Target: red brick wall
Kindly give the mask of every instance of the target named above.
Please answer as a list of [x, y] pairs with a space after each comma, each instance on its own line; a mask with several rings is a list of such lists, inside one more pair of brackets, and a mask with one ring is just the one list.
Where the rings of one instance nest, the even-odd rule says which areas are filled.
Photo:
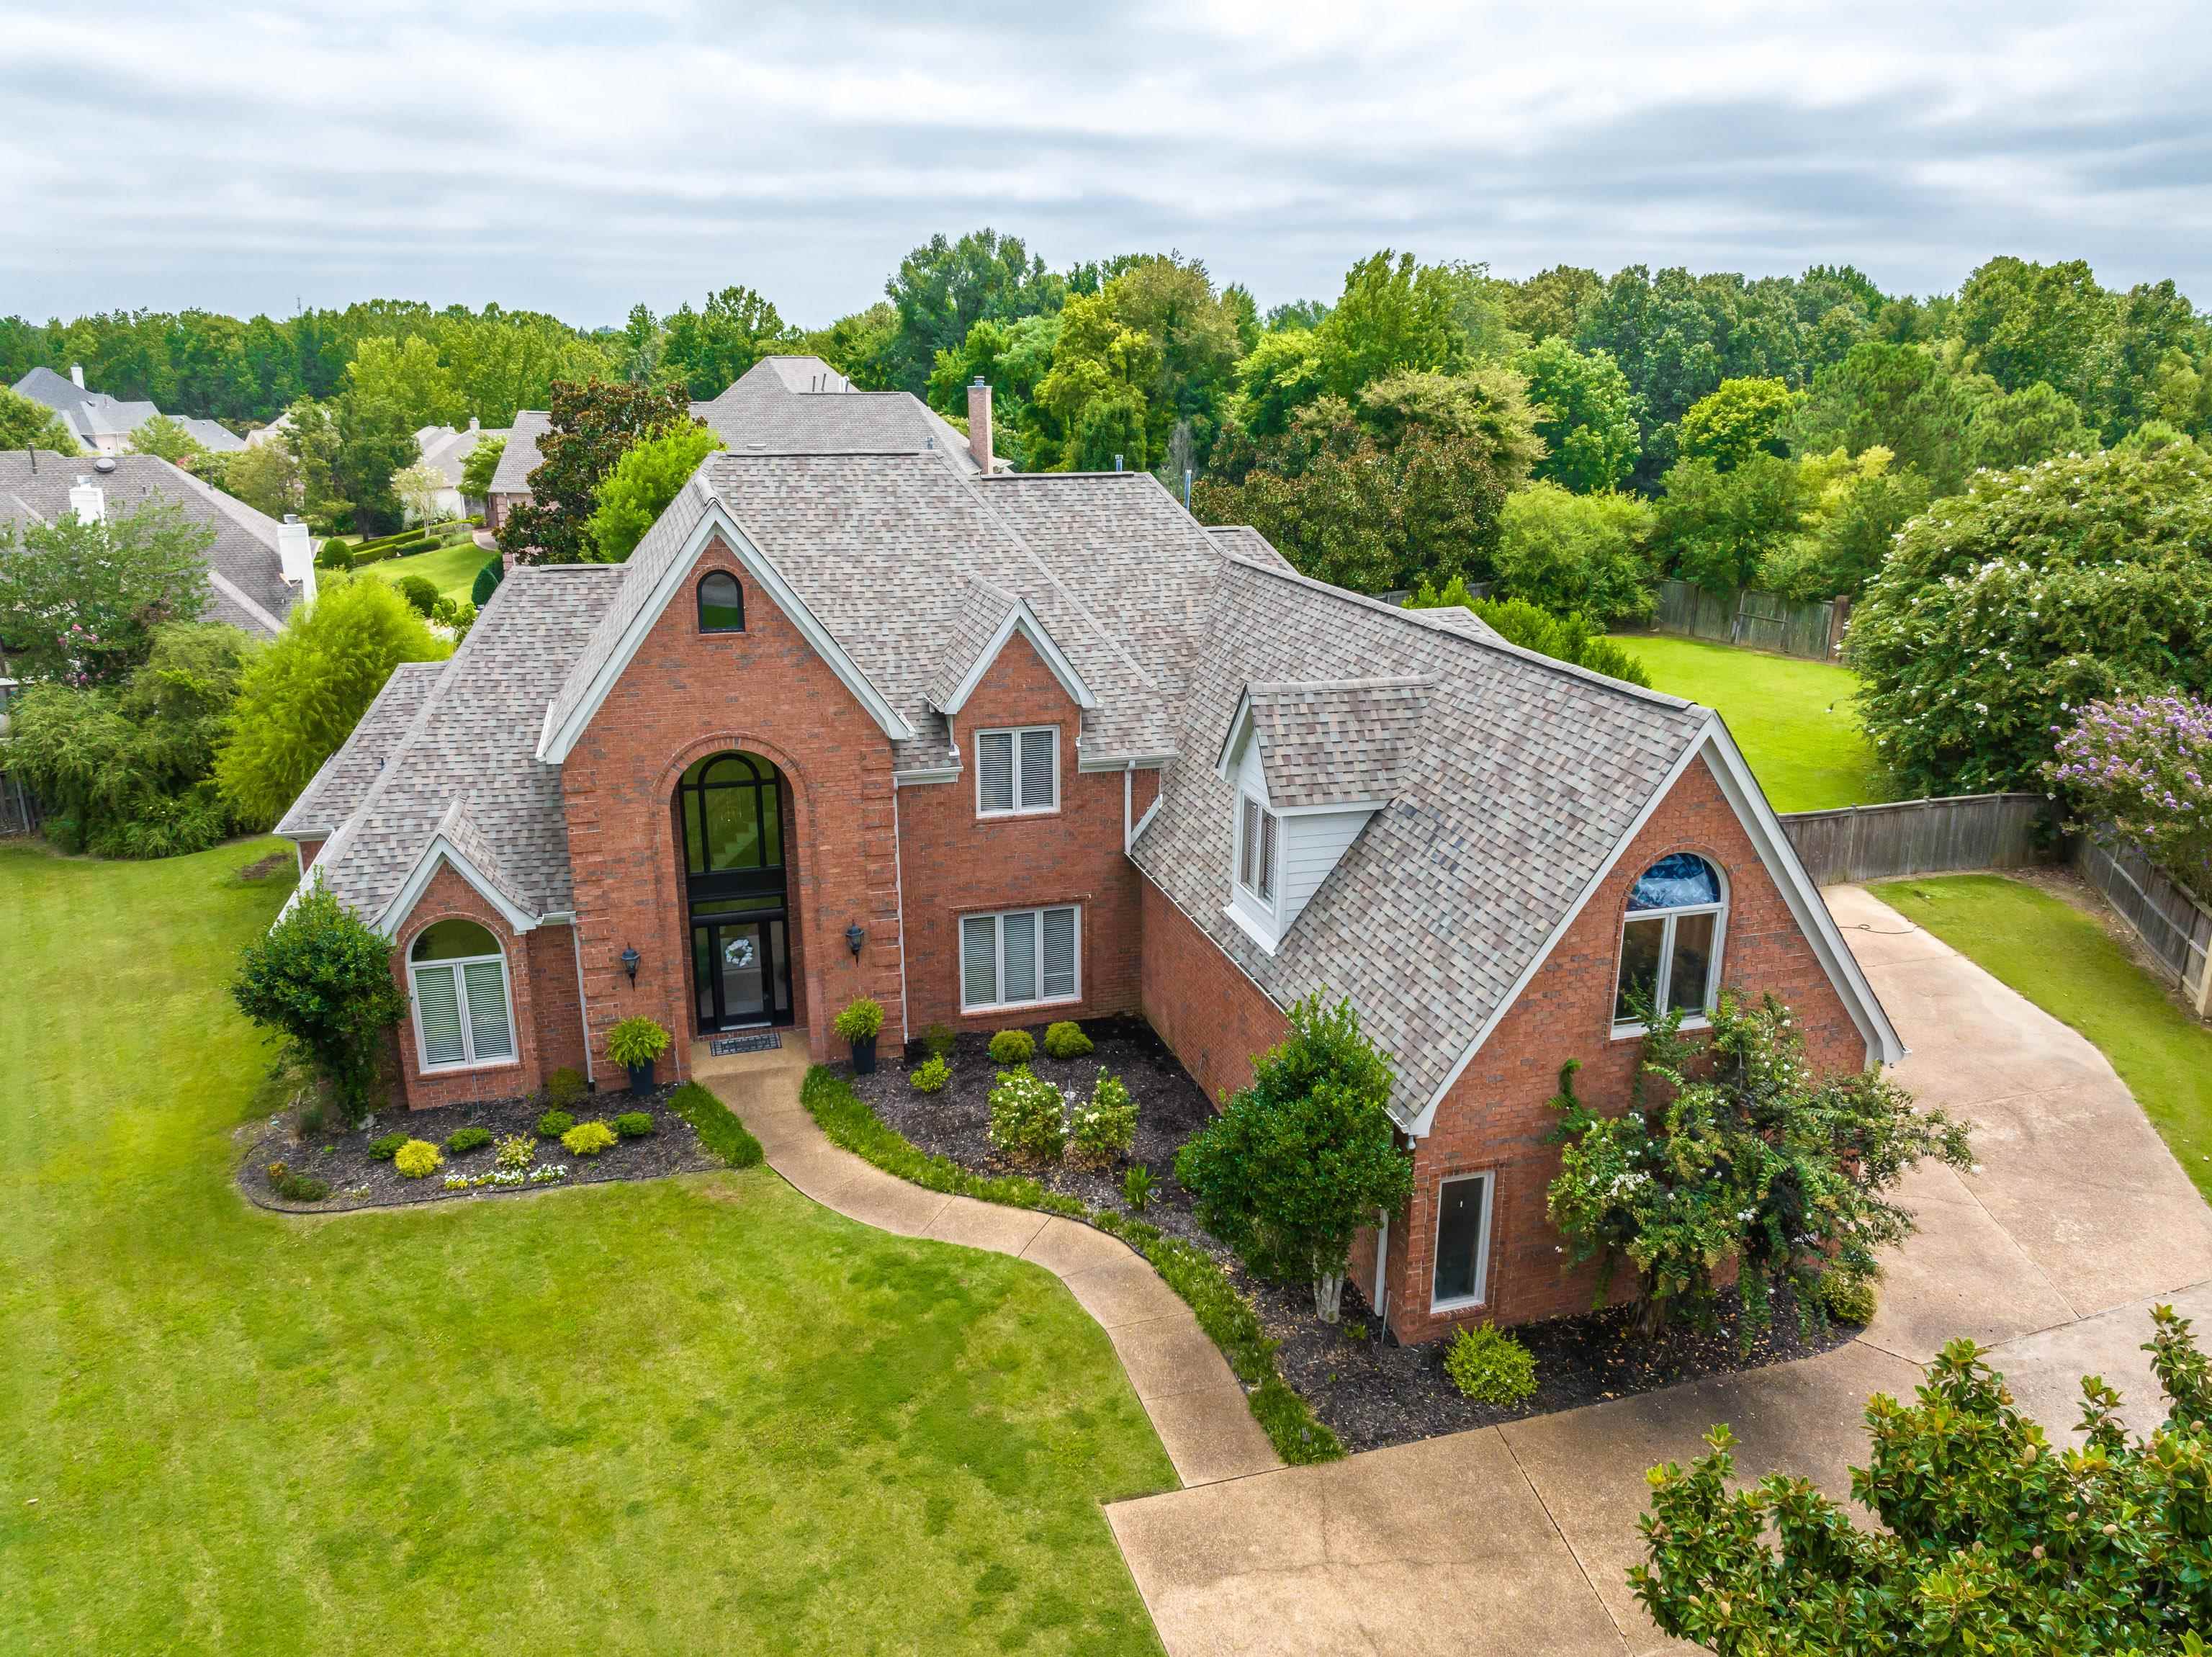
[[[1137, 874], [1124, 853], [1124, 773], [1080, 773], [1077, 768], [1080, 711], [1024, 637], [1013, 636], [953, 722], [963, 769], [957, 781], [902, 788], [897, 800], [908, 953], [906, 982], [908, 1036], [935, 1022], [984, 1031], [1135, 1010], [1139, 1004], [1139, 919]], [[1081, 905], [1079, 1002], [966, 1016], [960, 1011], [959, 919], [963, 914], [1070, 902]], [[1059, 727], [1060, 809], [1049, 814], [981, 818], [976, 813], [976, 732], [1044, 724]], [[1132, 812], [1140, 815], [1157, 792], [1158, 772], [1146, 770], [1133, 782]], [[887, 1002], [890, 1033], [897, 1029], [897, 1008]]]
[[[1610, 1037], [1621, 925], [1630, 888], [1647, 867], [1675, 850], [1698, 852], [1721, 869], [1728, 882], [1729, 906], [1723, 946], [1723, 984], [1755, 993], [1774, 991], [1800, 1015], [1813, 1064], [1822, 1072], [1856, 1071], [1866, 1063], [1866, 1045], [1705, 764], [1689, 767], [1440, 1106], [1430, 1134], [1417, 1147], [1415, 1191], [1406, 1222], [1392, 1226], [1389, 1297], [1392, 1326], [1402, 1340], [1437, 1339], [1460, 1322], [1516, 1323], [1588, 1310], [1596, 1288], [1595, 1269], [1567, 1273], [1545, 1212], [1545, 1189], [1559, 1168], [1559, 1150], [1543, 1140], [1558, 1118], [1550, 1104], [1564, 1061], [1582, 1059], [1577, 1087], [1591, 1107], [1612, 1114], [1626, 1108], [1639, 1043]], [[1443, 1178], [1494, 1170], [1486, 1305], [1453, 1314], [1430, 1314], [1436, 1202]]]
[[1226, 955], [1152, 882], [1140, 877], [1143, 930], [1142, 1007], [1148, 1021], [1208, 1096], [1216, 1100], [1249, 1083], [1254, 1057], [1281, 1042], [1289, 1030], [1285, 1014]]
[[[557, 943], [566, 944], [566, 929], [539, 929], [531, 934], [515, 935], [495, 908], [448, 866], [441, 866], [395, 938], [392, 971], [403, 991], [410, 994], [410, 1010], [398, 1029], [398, 1079], [400, 1096], [409, 1109], [427, 1109], [472, 1100], [514, 1097], [534, 1090], [544, 1074], [541, 1021], [547, 1014], [538, 1003], [546, 980], [545, 946], [532, 947], [550, 932], [558, 932]], [[410, 985], [406, 966], [409, 947], [426, 927], [446, 918], [465, 917], [484, 925], [498, 940], [506, 959], [518, 1057], [513, 1060], [461, 1070], [422, 1074], [415, 1034]], [[573, 986], [567, 1000], [571, 1010], [574, 1002]]]
[[[650, 1015], [676, 1034], [660, 1079], [688, 1073], [688, 1043], [696, 1037], [680, 843], [672, 802], [681, 773], [696, 759], [723, 750], [746, 750], [776, 764], [787, 778], [786, 859], [791, 875], [793, 979], [799, 1036], [820, 1059], [841, 1051], [829, 1024], [836, 1011], [857, 995], [872, 995], [896, 1014], [899, 987], [890, 744], [882, 731], [795, 627], [719, 541], [710, 543], [565, 762], [562, 783], [594, 1053], [602, 1090], [626, 1084], [605, 1055], [606, 1030], [621, 1017]], [[718, 567], [738, 575], [747, 626], [744, 634], [700, 634], [694, 594], [699, 576]], [[866, 929], [867, 943], [856, 964], [842, 935], [852, 920]], [[634, 987], [619, 965], [622, 951], [634, 946], [642, 958]]]

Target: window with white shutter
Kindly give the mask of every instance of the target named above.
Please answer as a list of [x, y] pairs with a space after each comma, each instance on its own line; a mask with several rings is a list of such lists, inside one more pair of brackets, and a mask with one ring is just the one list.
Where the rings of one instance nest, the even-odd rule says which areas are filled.
[[1275, 815], [1249, 796], [1243, 797], [1240, 824], [1238, 880], [1263, 905], [1271, 905], [1273, 900], [1278, 826]]
[[1080, 995], [1079, 907], [1058, 906], [963, 917], [961, 923], [961, 985], [963, 1012], [1078, 1000]]
[[461, 1015], [458, 979], [452, 968], [442, 965], [416, 969], [414, 975], [416, 1008], [420, 1024], [422, 1063], [426, 1067], [465, 1063], [467, 1054]]
[[514, 1057], [514, 1039], [508, 1016], [503, 964], [499, 959], [469, 963], [460, 968], [466, 1000], [472, 1057], [479, 1063]]
[[978, 815], [985, 816], [1043, 813], [1056, 811], [1060, 806], [1057, 767], [1060, 728], [1050, 726], [977, 732], [975, 738]]
[[487, 928], [472, 921], [453, 919], [434, 923], [419, 934], [410, 948], [409, 972], [421, 1065], [426, 1070], [512, 1061], [517, 1052], [504, 958], [496, 938]]

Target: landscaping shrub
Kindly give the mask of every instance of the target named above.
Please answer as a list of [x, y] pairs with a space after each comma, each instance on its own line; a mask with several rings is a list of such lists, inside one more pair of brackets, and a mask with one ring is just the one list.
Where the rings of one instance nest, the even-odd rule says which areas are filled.
[[532, 1138], [526, 1135], [517, 1134], [501, 1138], [495, 1152], [495, 1163], [501, 1170], [517, 1171], [528, 1167], [535, 1159], [536, 1147]]
[[623, 1139], [636, 1139], [653, 1136], [656, 1130], [655, 1120], [648, 1112], [636, 1111], [621, 1113], [613, 1119], [612, 1125], [617, 1134]]
[[609, 1054], [613, 1062], [626, 1068], [653, 1063], [669, 1047], [672, 1039], [670, 1033], [649, 1017], [634, 1016], [619, 1020], [609, 1032]]
[[696, 471], [706, 455], [724, 447], [720, 437], [702, 424], [691, 423], [639, 441], [624, 452], [597, 488], [595, 507], [586, 527], [601, 563], [623, 563], [646, 533]]
[[586, 1099], [587, 1085], [584, 1074], [572, 1067], [560, 1067], [545, 1078], [543, 1098], [549, 1109], [572, 1112]]
[[881, 1030], [885, 1017], [881, 1004], [869, 997], [859, 997], [851, 1002], [836, 1015], [832, 1024], [837, 1035], [848, 1042], [862, 1042], [875, 1037]]
[[1463, 582], [1456, 578], [1440, 590], [1425, 582], [1406, 600], [1406, 608], [1420, 609], [1460, 606], [1470, 611], [1510, 643], [1615, 679], [1649, 688], [1649, 676], [1639, 661], [1622, 647], [1590, 626], [1581, 613], [1557, 615], [1520, 598], [1472, 599]]
[[397, 584], [401, 594], [416, 612], [427, 618], [430, 617], [441, 595], [435, 584], [422, 576], [410, 574], [401, 578]]
[[920, 1038], [921, 1045], [931, 1057], [948, 1060], [957, 1047], [957, 1035], [950, 1025], [939, 1020], [926, 1026]]
[[1156, 1181], [1149, 1167], [1140, 1164], [1129, 1168], [1125, 1173], [1121, 1185], [1124, 1200], [1133, 1213], [1141, 1213], [1148, 1207], [1155, 1191]]
[[278, 1161], [268, 1164], [267, 1173], [271, 1190], [279, 1197], [288, 1201], [310, 1203], [321, 1201], [329, 1195], [330, 1188], [327, 1183], [319, 1179], [291, 1171], [284, 1162]]
[[1127, 1154], [1133, 1145], [1137, 1120], [1137, 1106], [1124, 1081], [1103, 1069], [1097, 1076], [1089, 1104], [1075, 1112], [1073, 1125], [1071, 1158], [1092, 1167], [1102, 1167]]
[[416, 1179], [425, 1177], [442, 1166], [442, 1159], [436, 1147], [424, 1141], [408, 1139], [395, 1154], [392, 1161], [396, 1171], [404, 1178]]
[[1018, 1066], [1029, 1064], [1035, 1055], [1035, 1042], [1026, 1031], [1007, 1030], [994, 1034], [988, 1044], [989, 1057], [994, 1063], [1002, 1066]]
[[480, 1126], [470, 1125], [458, 1130], [449, 1136], [445, 1143], [446, 1151], [452, 1154], [462, 1154], [478, 1149], [490, 1143], [493, 1136], [489, 1130]]
[[577, 1124], [560, 1136], [561, 1142], [572, 1155], [595, 1157], [617, 1142], [617, 1134], [604, 1121], [593, 1120]]
[[1869, 1276], [1829, 1271], [1820, 1278], [1819, 1292], [1822, 1306], [1829, 1316], [1839, 1322], [1863, 1326], [1871, 1322], [1877, 1308], [1877, 1296], [1873, 1278]]
[[401, 1147], [408, 1142], [409, 1136], [403, 1132], [395, 1131], [380, 1136], [370, 1142], [366, 1148], [368, 1154], [376, 1160], [391, 1161]]
[[1499, 1405], [1516, 1404], [1534, 1395], [1537, 1386], [1534, 1356], [1517, 1339], [1499, 1331], [1494, 1325], [1486, 1324], [1475, 1328], [1461, 1327], [1450, 1343], [1444, 1363], [1447, 1376], [1462, 1394], [1475, 1402]]
[[943, 1057], [933, 1056], [910, 1073], [909, 1084], [914, 1091], [925, 1093], [933, 1093], [942, 1091], [948, 1084], [951, 1074], [950, 1068]]
[[2055, 759], [2045, 767], [2047, 778], [2069, 793], [2081, 819], [2071, 826], [2095, 830], [2105, 825], [2206, 900], [2212, 901], [2212, 700], [2178, 695], [2094, 703], [2075, 711], [2074, 725], [2058, 736]]
[[1257, 1060], [1252, 1085], [1238, 1093], [1177, 1154], [1176, 1178], [1196, 1198], [1199, 1218], [1261, 1274], [1314, 1285], [1318, 1317], [1335, 1323], [1352, 1234], [1375, 1222], [1377, 1209], [1394, 1215], [1403, 1210], [1411, 1191], [1412, 1161], [1399, 1147], [1396, 1124], [1387, 1108], [1393, 1080], [1389, 1063], [1364, 1033], [1348, 1001], [1328, 1008], [1316, 994], [1290, 1008], [1291, 1038]]
[[1072, 1021], [1057, 1021], [1048, 1026], [1043, 1042], [1044, 1051], [1054, 1060], [1068, 1061], [1093, 1052], [1094, 1044], [1079, 1025]]
[[350, 568], [351, 551], [344, 541], [334, 538], [324, 540], [319, 547], [315, 561], [319, 569], [343, 570]]
[[992, 1144], [1015, 1161], [1031, 1164], [1059, 1161], [1067, 1142], [1062, 1097], [1057, 1087], [1023, 1066], [1000, 1072], [989, 1095], [991, 1115], [987, 1136]]
[[574, 1117], [568, 1112], [556, 1109], [548, 1111], [542, 1114], [536, 1125], [536, 1132], [540, 1138], [559, 1138], [574, 1126]]
[[479, 570], [473, 582], [471, 594], [471, 600], [479, 611], [487, 604], [503, 580], [505, 570], [503, 554], [494, 553]]
[[688, 1081], [673, 1090], [666, 1100], [667, 1107], [696, 1130], [701, 1145], [732, 1168], [757, 1167], [765, 1156], [761, 1144], [713, 1092], [696, 1081]]

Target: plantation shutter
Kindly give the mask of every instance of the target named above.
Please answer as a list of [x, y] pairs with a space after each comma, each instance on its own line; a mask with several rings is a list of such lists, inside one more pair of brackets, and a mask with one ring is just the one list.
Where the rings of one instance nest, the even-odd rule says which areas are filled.
[[1076, 988], [1076, 912], [1072, 907], [1047, 910], [1042, 913], [1042, 998], [1073, 996]]
[[414, 979], [423, 1050], [421, 1062], [426, 1066], [459, 1063], [466, 1058], [455, 968], [441, 965], [415, 968]]
[[1004, 965], [1003, 999], [1009, 1003], [1035, 1001], [1038, 996], [1036, 986], [1037, 950], [1036, 946], [1037, 911], [1024, 911], [1000, 917], [1004, 944]]
[[963, 1003], [969, 1007], [994, 1005], [998, 1000], [996, 973], [996, 917], [986, 916], [966, 917], [962, 921]]
[[1010, 732], [981, 733], [977, 739], [979, 777], [979, 810], [984, 813], [1012, 811], [1015, 805], [1013, 774], [1013, 734]]
[[479, 1063], [514, 1057], [514, 1045], [501, 965], [498, 960], [470, 962], [462, 966], [473, 1057]]
[[1246, 797], [1242, 803], [1241, 844], [1239, 863], [1240, 878], [1246, 886], [1256, 888], [1258, 875], [1258, 825], [1260, 813], [1256, 803]]
[[1054, 729], [1028, 729], [1020, 733], [1019, 804], [1023, 810], [1049, 810], [1056, 804], [1056, 756], [1058, 732]]
[[1255, 807], [1259, 818], [1260, 856], [1256, 889], [1261, 898], [1273, 901], [1277, 836], [1277, 819], [1272, 813]]

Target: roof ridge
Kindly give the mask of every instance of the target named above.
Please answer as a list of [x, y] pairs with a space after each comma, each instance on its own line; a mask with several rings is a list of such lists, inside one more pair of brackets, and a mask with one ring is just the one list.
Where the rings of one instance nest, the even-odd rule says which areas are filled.
[[1502, 639], [1480, 637], [1426, 618], [1425, 612], [1394, 605], [1321, 582], [1297, 571], [1257, 564], [1231, 549], [1224, 549], [1224, 558], [1235, 569], [1297, 584], [1468, 645], [1512, 656], [1553, 672], [1588, 683], [1613, 692], [1676, 710], [1702, 709], [1703, 704], [1614, 679]]
[[1388, 675], [1355, 679], [1255, 681], [1247, 687], [1250, 694], [1295, 691], [1318, 691], [1388, 688], [1432, 688], [1437, 682], [1434, 675]]

